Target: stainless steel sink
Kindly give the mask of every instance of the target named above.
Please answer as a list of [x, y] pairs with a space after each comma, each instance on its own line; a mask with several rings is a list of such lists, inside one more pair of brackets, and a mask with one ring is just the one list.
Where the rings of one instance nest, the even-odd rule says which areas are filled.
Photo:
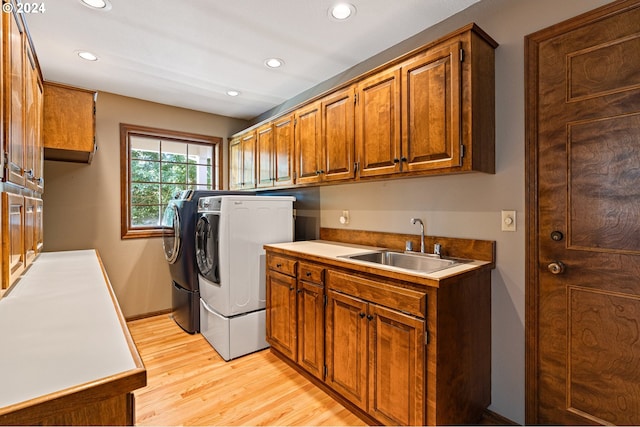
[[448, 268], [458, 264], [464, 263], [464, 261], [449, 259], [444, 259], [427, 254], [415, 253], [406, 253], [382, 250], [384, 251], [378, 251], [342, 256], [344, 258], [404, 269], [414, 271], [426, 273], [430, 273]]

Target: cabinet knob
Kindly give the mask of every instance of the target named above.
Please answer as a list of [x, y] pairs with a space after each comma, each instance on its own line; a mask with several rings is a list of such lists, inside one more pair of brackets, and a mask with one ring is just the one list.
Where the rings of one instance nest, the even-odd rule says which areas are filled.
[[276, 266], [277, 268], [281, 268], [282, 266], [282, 264], [281, 263], [277, 263]]
[[407, 162], [407, 158], [405, 157], [401, 157], [400, 161], [401, 160], [403, 162]]
[[306, 273], [306, 277], [311, 277], [312, 273], [308, 271]]
[[374, 316], [369, 314], [368, 316], [367, 314], [367, 318], [369, 321], [373, 320]]
[[359, 313], [360, 318], [363, 318], [367, 315], [363, 312]]
[[295, 289], [294, 287], [290, 287], [289, 290], [291, 291]]
[[393, 161], [393, 163], [400, 163], [400, 159], [398, 158], [394, 158]]

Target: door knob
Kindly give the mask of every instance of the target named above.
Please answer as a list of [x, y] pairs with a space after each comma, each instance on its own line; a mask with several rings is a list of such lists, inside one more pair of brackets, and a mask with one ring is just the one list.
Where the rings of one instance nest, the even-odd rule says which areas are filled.
[[563, 273], [565, 269], [565, 265], [560, 261], [555, 261], [553, 262], [552, 262], [548, 265], [548, 269], [551, 273], [555, 275]]

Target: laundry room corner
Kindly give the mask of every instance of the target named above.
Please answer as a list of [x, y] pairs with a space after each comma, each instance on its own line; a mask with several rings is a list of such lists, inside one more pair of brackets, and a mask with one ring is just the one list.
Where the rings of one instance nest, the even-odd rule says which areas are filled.
[[91, 164], [45, 161], [44, 221], [45, 251], [58, 251], [95, 248], [100, 255], [125, 317], [133, 318], [156, 312], [169, 311], [171, 307], [171, 280], [168, 264], [164, 256], [161, 237], [121, 240], [120, 185], [120, 123], [133, 123], [137, 125], [222, 137], [232, 134], [246, 125], [245, 121], [121, 96], [109, 93], [99, 92], [96, 103], [96, 142], [98, 149]]

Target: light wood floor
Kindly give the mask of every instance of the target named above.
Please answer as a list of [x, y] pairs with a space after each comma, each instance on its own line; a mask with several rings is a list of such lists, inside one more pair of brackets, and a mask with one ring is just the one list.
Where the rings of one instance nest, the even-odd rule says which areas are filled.
[[251, 425], [362, 426], [366, 424], [275, 356], [267, 349], [226, 363], [200, 334], [190, 335], [182, 331], [167, 314], [129, 322], [128, 326], [147, 370], [147, 386], [135, 392], [137, 425]]

